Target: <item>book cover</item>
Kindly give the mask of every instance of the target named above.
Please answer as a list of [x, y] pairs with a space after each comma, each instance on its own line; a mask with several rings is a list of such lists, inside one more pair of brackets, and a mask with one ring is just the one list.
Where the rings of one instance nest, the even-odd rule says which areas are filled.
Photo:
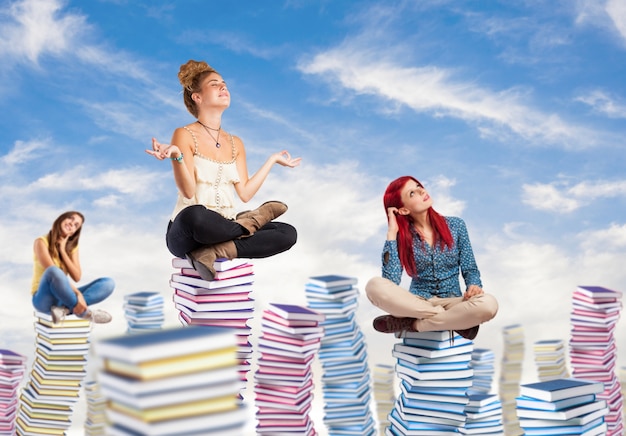
[[191, 285], [206, 289], [216, 289], [251, 283], [254, 283], [254, 274], [250, 274], [245, 276], [236, 277], [220, 280], [215, 280], [209, 281], [196, 277], [174, 273], [171, 276], [171, 280], [174, 284], [179, 283]]
[[335, 275], [331, 274], [329, 275], [323, 275], [313, 276], [308, 278], [307, 283], [312, 285], [317, 286], [324, 288], [337, 288], [341, 286], [356, 285], [358, 281], [358, 279], [354, 277], [350, 277], [339, 275]]
[[520, 396], [524, 396], [545, 401], [555, 401], [587, 394], [596, 394], [601, 392], [605, 389], [603, 383], [568, 378], [521, 385], [519, 390]]
[[289, 304], [270, 303], [269, 311], [273, 312], [283, 318], [289, 320], [301, 320], [321, 322], [325, 320], [325, 315], [321, 313], [302, 306]]

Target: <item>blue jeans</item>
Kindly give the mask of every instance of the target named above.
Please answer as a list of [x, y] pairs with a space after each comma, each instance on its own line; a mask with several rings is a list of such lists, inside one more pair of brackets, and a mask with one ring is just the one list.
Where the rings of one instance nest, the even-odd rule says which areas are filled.
[[[49, 314], [52, 306], [62, 306], [67, 307], [72, 312], [77, 303], [77, 297], [72, 288], [66, 274], [58, 266], [50, 266], [44, 272], [41, 278], [37, 291], [33, 294], [32, 301], [34, 308], [38, 311]], [[99, 278], [85, 285], [77, 288], [82, 294], [88, 306], [102, 301], [108, 297], [113, 291], [115, 286], [113, 279], [109, 278]]]

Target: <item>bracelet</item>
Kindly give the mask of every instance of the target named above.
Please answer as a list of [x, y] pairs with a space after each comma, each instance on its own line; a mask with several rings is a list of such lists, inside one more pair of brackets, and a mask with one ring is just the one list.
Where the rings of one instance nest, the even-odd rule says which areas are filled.
[[171, 157], [169, 158], [173, 161], [177, 161], [178, 163], [182, 163], [183, 157], [183, 153], [181, 152], [179, 156], [180, 157]]

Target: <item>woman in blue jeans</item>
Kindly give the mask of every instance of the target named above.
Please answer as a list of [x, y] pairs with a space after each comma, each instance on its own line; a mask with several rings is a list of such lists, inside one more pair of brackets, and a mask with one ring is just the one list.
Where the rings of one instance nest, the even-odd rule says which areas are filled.
[[32, 300], [34, 308], [40, 312], [50, 314], [54, 323], [58, 323], [67, 315], [71, 313], [79, 317], [87, 319], [95, 323], [109, 323], [112, 318], [110, 314], [102, 310], [94, 310], [89, 307], [107, 298], [114, 290], [114, 281], [110, 278], [99, 278], [83, 286], [77, 287], [73, 282], [77, 283], [80, 279], [82, 274], [79, 258], [78, 245], [81, 231], [84, 221], [84, 217], [80, 212], [70, 211], [62, 214], [56, 219], [47, 235], [37, 238], [34, 243], [34, 260], [32, 286]]

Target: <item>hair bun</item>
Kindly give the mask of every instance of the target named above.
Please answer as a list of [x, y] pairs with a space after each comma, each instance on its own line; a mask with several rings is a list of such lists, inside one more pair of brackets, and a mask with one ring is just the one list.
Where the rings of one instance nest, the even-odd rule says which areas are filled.
[[184, 64], [180, 67], [178, 75], [179, 81], [182, 86], [190, 91], [193, 84], [193, 80], [197, 75], [206, 71], [214, 71], [214, 69], [208, 65], [205, 61], [200, 61], [190, 60]]

